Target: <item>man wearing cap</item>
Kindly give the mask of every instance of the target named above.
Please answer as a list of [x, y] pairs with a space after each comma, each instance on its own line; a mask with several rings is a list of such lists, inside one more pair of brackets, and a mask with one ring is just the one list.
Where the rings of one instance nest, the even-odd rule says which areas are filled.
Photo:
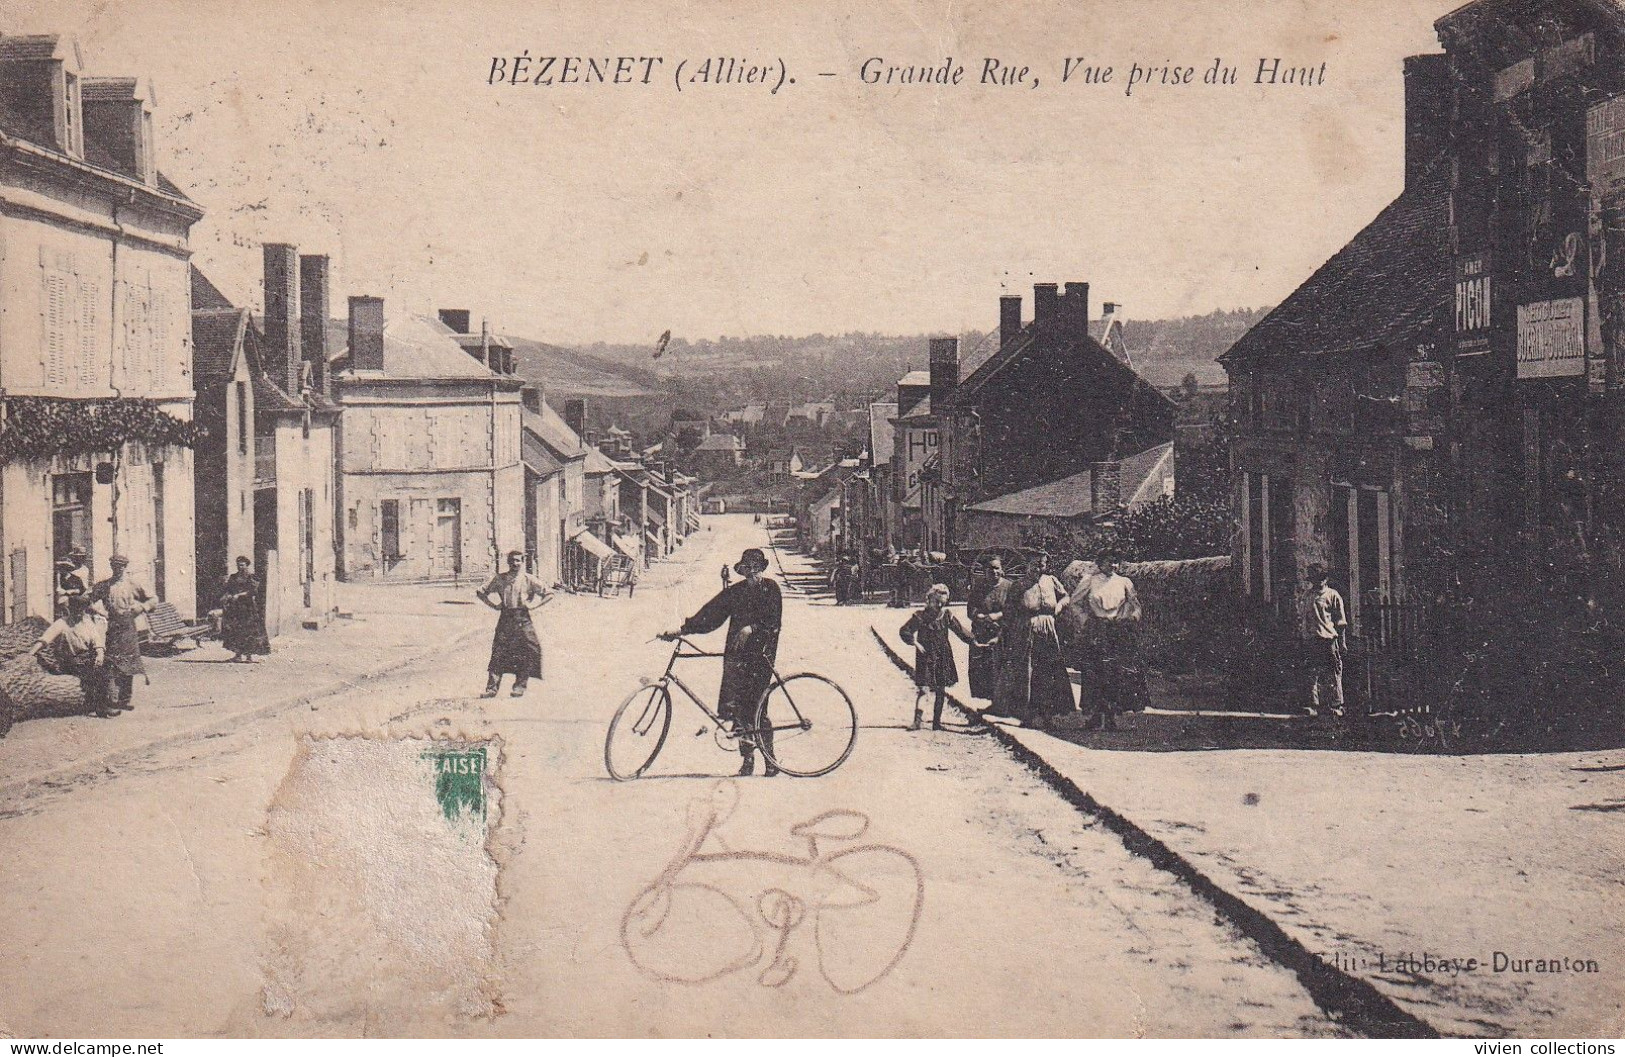
[[[778, 584], [762, 575], [769, 565], [761, 549], [749, 548], [733, 568], [744, 578], [725, 588], [683, 624], [679, 631], [661, 635], [668, 641], [679, 636], [709, 633], [728, 623], [718, 707], [719, 716], [737, 727], [754, 721], [754, 709], [771, 681], [782, 623], [782, 595]], [[753, 774], [756, 746], [751, 738], [742, 737], [738, 743], [742, 761], [740, 777]], [[760, 733], [767, 753], [772, 750], [771, 732]], [[768, 761], [764, 773], [771, 778], [779, 771]]]
[[146, 675], [140, 648], [136, 620], [139, 615], [151, 611], [154, 605], [151, 595], [140, 585], [126, 575], [130, 560], [120, 553], [110, 557], [111, 576], [95, 585], [90, 594], [91, 604], [100, 605], [106, 616], [105, 668], [109, 685], [110, 707], [120, 711], [132, 710], [134, 675]]
[[493, 639], [488, 668], [488, 682], [481, 698], [494, 698], [499, 691], [502, 675], [510, 673], [515, 677], [510, 696], [517, 698], [524, 695], [530, 678], [542, 678], [542, 649], [532, 621], [531, 613], [548, 599], [550, 592], [524, 569], [524, 554], [516, 550], [507, 554], [508, 570], [498, 574], [475, 592], [482, 602], [500, 614]]
[[64, 605], [75, 596], [88, 596], [93, 583], [88, 567], [88, 555], [84, 547], [76, 544], [72, 546], [65, 558], [56, 563], [59, 604]]

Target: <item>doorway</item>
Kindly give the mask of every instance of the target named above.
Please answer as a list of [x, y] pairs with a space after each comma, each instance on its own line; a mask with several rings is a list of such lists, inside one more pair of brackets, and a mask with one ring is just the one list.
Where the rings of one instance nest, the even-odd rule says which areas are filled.
[[460, 579], [462, 568], [462, 523], [460, 498], [440, 498], [437, 502], [433, 544], [431, 550], [431, 578], [443, 578]]

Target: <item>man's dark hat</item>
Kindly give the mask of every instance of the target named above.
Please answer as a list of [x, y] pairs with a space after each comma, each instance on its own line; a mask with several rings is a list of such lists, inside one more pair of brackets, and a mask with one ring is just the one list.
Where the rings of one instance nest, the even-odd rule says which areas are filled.
[[769, 563], [761, 549], [755, 548], [749, 548], [744, 551], [741, 558], [734, 566], [735, 570], [742, 575], [747, 575], [750, 570], [765, 570], [769, 567]]

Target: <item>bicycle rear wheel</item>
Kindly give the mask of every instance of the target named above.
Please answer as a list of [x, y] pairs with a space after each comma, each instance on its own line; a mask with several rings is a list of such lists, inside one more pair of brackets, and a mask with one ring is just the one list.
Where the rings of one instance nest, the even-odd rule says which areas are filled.
[[641, 687], [627, 697], [612, 720], [606, 738], [604, 754], [606, 769], [612, 778], [623, 781], [639, 777], [651, 766], [661, 750], [669, 730], [672, 713], [670, 692], [663, 682]]
[[852, 751], [857, 733], [857, 719], [854, 707], [844, 690], [830, 679], [813, 673], [801, 673], [775, 679], [759, 702], [753, 735], [767, 759], [787, 774], [800, 777], [816, 777], [830, 772], [840, 765]]

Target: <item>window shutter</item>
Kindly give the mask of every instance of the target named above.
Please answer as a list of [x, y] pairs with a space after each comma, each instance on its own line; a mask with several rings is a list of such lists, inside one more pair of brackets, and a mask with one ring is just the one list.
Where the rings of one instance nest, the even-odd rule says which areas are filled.
[[82, 390], [99, 388], [101, 383], [108, 379], [99, 378], [97, 347], [100, 297], [99, 285], [92, 279], [80, 278], [78, 284], [79, 328], [75, 385]]

